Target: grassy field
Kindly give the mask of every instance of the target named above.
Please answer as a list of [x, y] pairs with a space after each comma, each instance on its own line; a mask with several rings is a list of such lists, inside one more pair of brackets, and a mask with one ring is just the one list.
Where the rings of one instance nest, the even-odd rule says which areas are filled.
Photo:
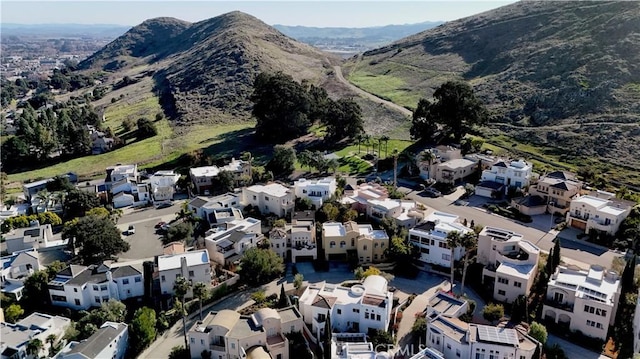
[[374, 94], [384, 99], [388, 100], [405, 107], [411, 108], [415, 108], [421, 96], [415, 92], [405, 88], [406, 84], [404, 80], [400, 78], [388, 75], [380, 75], [374, 74], [361, 70], [357, 70], [349, 74], [349, 81], [364, 90]]

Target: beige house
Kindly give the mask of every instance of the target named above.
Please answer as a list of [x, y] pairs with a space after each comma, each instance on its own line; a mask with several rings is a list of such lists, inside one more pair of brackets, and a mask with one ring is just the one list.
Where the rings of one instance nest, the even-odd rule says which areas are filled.
[[374, 230], [370, 224], [358, 224], [355, 222], [351, 221], [343, 224], [342, 223], [332, 222], [323, 223], [322, 230], [322, 238], [325, 255], [327, 260], [345, 260], [356, 257], [360, 263], [380, 262], [386, 260], [385, 251], [389, 245], [389, 239], [385, 231], [381, 230]]
[[304, 218], [295, 218], [295, 214], [291, 224], [288, 224], [283, 228], [274, 227], [269, 233], [269, 241], [271, 249], [284, 259], [290, 257], [292, 263], [315, 260], [317, 256], [315, 220]]
[[579, 331], [588, 336], [606, 340], [609, 326], [614, 324], [620, 293], [620, 280], [616, 272], [608, 271], [603, 267], [592, 265], [589, 271], [571, 269], [560, 265], [549, 280], [547, 292], [542, 312], [546, 320], [573, 331]]
[[304, 324], [300, 313], [294, 306], [277, 310], [269, 308], [264, 308], [249, 316], [242, 316], [237, 312], [225, 309], [219, 312], [211, 312], [201, 321], [197, 321], [188, 332], [189, 347], [192, 358], [200, 358], [203, 351], [211, 352], [211, 358], [227, 358], [231, 359], [250, 358], [272, 358], [289, 359], [289, 344], [285, 334], [302, 331]]
[[520, 295], [528, 295], [534, 282], [537, 271], [540, 249], [530, 242], [523, 239], [522, 235], [507, 230], [489, 227], [484, 227], [478, 238], [478, 250], [477, 261], [485, 266], [483, 270], [483, 282], [489, 281], [494, 283], [493, 298], [499, 301], [506, 302], [512, 302]]
[[559, 213], [564, 215], [569, 209], [571, 201], [579, 195], [582, 188], [582, 182], [578, 180], [574, 174], [566, 171], [556, 171], [548, 174], [539, 179], [537, 183], [529, 188], [529, 193], [533, 196], [539, 196], [543, 198], [545, 204], [545, 209], [550, 213]]

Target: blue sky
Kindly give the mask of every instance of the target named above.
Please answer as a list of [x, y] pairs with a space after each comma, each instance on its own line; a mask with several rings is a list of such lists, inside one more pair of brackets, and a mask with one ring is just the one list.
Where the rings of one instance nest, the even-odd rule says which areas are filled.
[[202, 20], [235, 10], [239, 10], [255, 16], [268, 24], [296, 25], [326, 27], [342, 26], [349, 27], [360, 27], [415, 23], [426, 21], [448, 21], [472, 15], [515, 2], [516, 1], [466, 1], [462, 0], [434, 1], [270, 1], [263, 0], [253, 1], [164, 1], [160, 0], [132, 1], [62, 1], [58, 0], [40, 1], [21, 0], [17, 1], [1, 0], [0, 5], [1, 21], [8, 23], [37, 24], [50, 23], [107, 24], [136, 25], [147, 19], [162, 16], [169, 16], [193, 22]]

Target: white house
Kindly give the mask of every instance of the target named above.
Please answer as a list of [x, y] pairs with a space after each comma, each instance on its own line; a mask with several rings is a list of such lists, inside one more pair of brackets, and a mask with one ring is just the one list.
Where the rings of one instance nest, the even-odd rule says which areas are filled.
[[366, 210], [367, 216], [373, 220], [378, 222], [385, 218], [394, 219], [399, 226], [406, 228], [410, 228], [414, 226], [425, 218], [425, 211], [419, 207], [415, 201], [407, 200], [384, 198], [386, 199], [371, 199], [366, 202]]
[[331, 342], [331, 359], [350, 359], [354, 358], [359, 359], [390, 359], [391, 357], [387, 352], [377, 352], [372, 343], [367, 340], [367, 335], [364, 333], [332, 333]]
[[149, 179], [149, 183], [151, 188], [151, 197], [154, 202], [168, 201], [173, 199], [176, 184], [180, 177], [180, 175], [171, 170], [172, 171], [158, 171], [153, 174]]
[[71, 341], [53, 358], [58, 359], [124, 359], [128, 346], [128, 328], [127, 324], [107, 321], [93, 334], [87, 339], [80, 342]]
[[11, 254], [15, 252], [31, 249], [36, 249], [67, 244], [66, 242], [56, 241], [53, 237], [52, 227], [50, 224], [40, 225], [35, 221], [30, 227], [24, 228], [17, 228], [5, 235], [7, 252]]
[[491, 169], [485, 170], [482, 172], [481, 181], [485, 181], [496, 182], [507, 186], [508, 187], [514, 187], [521, 188], [529, 186], [532, 176], [532, 165], [521, 159], [516, 161], [512, 161], [508, 163], [500, 161], [492, 165]]
[[285, 335], [292, 332], [302, 332], [304, 326], [301, 314], [294, 306], [281, 309], [263, 308], [249, 316], [243, 316], [235, 311], [225, 310], [208, 313], [202, 321], [197, 321], [189, 330], [187, 334], [189, 342], [189, 347], [192, 358], [200, 358], [203, 351], [211, 352], [211, 358], [263, 358], [296, 359], [289, 356], [289, 341]]
[[103, 264], [87, 266], [71, 265], [56, 274], [55, 278], [48, 283], [48, 290], [52, 304], [79, 310], [86, 310], [91, 307], [96, 307], [111, 299], [120, 300], [142, 296], [144, 292], [144, 286], [141, 272], [133, 267], [126, 265], [112, 269]]
[[211, 224], [217, 224], [229, 222], [235, 220], [240, 220], [244, 218], [241, 209], [241, 198], [238, 194], [232, 193], [226, 193], [213, 197], [205, 197], [199, 196], [192, 199], [188, 204], [188, 208], [193, 211], [197, 217], [205, 219]]
[[25, 251], [17, 252], [10, 256], [0, 258], [1, 267], [0, 270], [0, 284], [1, 292], [11, 297], [19, 301], [22, 297], [24, 286], [24, 280], [36, 271], [40, 270], [42, 268], [37, 251], [33, 250], [27, 250]]
[[620, 280], [616, 272], [610, 271], [593, 264], [588, 271], [572, 269], [563, 266], [559, 266], [549, 280], [546, 296], [542, 312], [545, 320], [549, 321], [573, 331], [578, 331], [590, 337], [606, 340], [609, 326], [614, 324], [620, 293]]
[[[63, 317], [35, 312], [14, 324], [4, 322], [0, 322], [0, 351], [2, 358], [30, 358], [38, 358], [47, 355], [50, 346], [46, 340], [49, 335], [54, 335], [57, 341], [61, 339], [64, 335], [66, 330], [72, 323], [70, 319]], [[44, 344], [36, 356], [27, 353], [27, 346], [32, 339], [38, 339]]]
[[466, 359], [483, 358], [503, 358], [534, 359], [535, 350], [541, 344], [528, 335], [523, 327], [508, 328], [466, 323], [458, 318], [467, 311], [468, 305], [466, 301], [455, 298], [445, 293], [440, 292], [431, 297], [426, 312], [427, 327], [426, 340], [426, 345], [436, 352], [422, 351], [411, 358], [413, 359], [434, 358], [462, 358]]
[[523, 239], [522, 235], [507, 230], [486, 226], [478, 236], [477, 262], [484, 265], [483, 272], [483, 281], [490, 281], [494, 284], [493, 296], [497, 301], [512, 302], [520, 295], [528, 295], [536, 277], [540, 250], [530, 242]]
[[243, 188], [242, 193], [242, 203], [245, 205], [251, 205], [259, 209], [262, 214], [268, 214], [272, 213], [280, 217], [285, 217], [293, 211], [295, 204], [295, 193], [287, 187], [278, 183], [272, 183], [265, 185], [255, 185]]
[[377, 275], [373, 275], [366, 278], [363, 283], [348, 287], [322, 282], [308, 285], [299, 300], [299, 307], [305, 323], [311, 325], [313, 333], [320, 339], [327, 316], [330, 313], [332, 327], [335, 332], [346, 332], [367, 333], [370, 328], [384, 331], [388, 330], [393, 303], [393, 293], [388, 291], [386, 279]]
[[314, 180], [310, 180], [302, 178], [294, 182], [294, 190], [296, 198], [307, 198], [311, 200], [312, 204], [319, 208], [321, 207], [323, 202], [329, 199], [333, 194], [334, 196], [337, 186], [335, 177], [326, 177], [326, 178]]
[[239, 260], [246, 249], [256, 246], [264, 239], [261, 227], [261, 221], [250, 217], [245, 219], [231, 221], [212, 228], [205, 233], [205, 246], [212, 261], [221, 265], [228, 265]]
[[[174, 291], [174, 283], [179, 277], [183, 277], [193, 283], [204, 283], [210, 288], [212, 284], [212, 278], [215, 274], [212, 269], [207, 250], [202, 250], [192, 251], [178, 254], [157, 256], [156, 260], [158, 277], [160, 281], [161, 294], [166, 295], [173, 295]], [[192, 292], [190, 289], [186, 297], [192, 297]]]
[[137, 164], [125, 165], [119, 165], [107, 167], [106, 170], [106, 174], [105, 183], [112, 184], [120, 181], [126, 178], [136, 181], [138, 177], [138, 173]]
[[195, 167], [190, 169], [189, 174], [195, 190], [198, 194], [205, 195], [215, 192], [214, 186], [215, 180], [221, 171], [225, 171], [231, 173], [237, 183], [240, 180], [242, 176], [250, 176], [250, 164], [247, 162], [233, 158], [231, 162], [223, 167], [213, 166]]
[[[434, 212], [427, 217], [425, 222], [409, 230], [409, 241], [414, 245], [419, 248], [420, 252], [419, 260], [423, 262], [449, 268], [451, 265], [451, 250], [447, 244], [447, 235], [452, 232], [458, 232], [462, 235], [472, 232], [472, 230], [458, 222], [458, 216], [442, 212]], [[464, 256], [464, 247], [459, 247], [454, 249], [454, 261], [459, 260]]]
[[125, 178], [112, 185], [113, 203], [115, 208], [120, 208], [132, 205], [142, 205], [151, 202], [151, 193], [147, 184], [145, 183], [137, 183], [127, 178]]
[[614, 198], [602, 198], [591, 195], [583, 195], [572, 200], [570, 204], [570, 208], [566, 216], [567, 225], [582, 230], [588, 233], [593, 229], [604, 232], [610, 235], [615, 235], [624, 219], [629, 215], [632, 207], [631, 203], [627, 201], [618, 200]]

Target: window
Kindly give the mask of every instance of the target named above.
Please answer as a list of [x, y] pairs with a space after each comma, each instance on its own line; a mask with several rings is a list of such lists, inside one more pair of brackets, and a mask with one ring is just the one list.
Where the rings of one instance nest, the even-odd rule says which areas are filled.
[[379, 321], [381, 321], [381, 317], [378, 313], [376, 316], [376, 320]]
[[107, 289], [107, 285], [101, 285], [100, 287], [100, 291], [106, 291]]
[[195, 343], [195, 338], [190, 338], [191, 343]]
[[190, 270], [188, 274], [189, 274], [189, 277], [194, 277], [194, 271]]
[[344, 248], [346, 247], [346, 243], [345, 241], [341, 241], [340, 244], [340, 248]]
[[265, 201], [269, 201], [269, 197], [267, 196], [263, 197], [265, 198]]
[[509, 284], [509, 280], [505, 278], [501, 277], [498, 277], [498, 282], [502, 284], [508, 285]]
[[253, 195], [253, 200], [256, 200], [257, 199], [256, 195]]
[[76, 288], [74, 288], [74, 292], [76, 292], [77, 294], [78, 290], [77, 288]]
[[351, 310], [355, 313], [359, 313], [360, 312], [359, 309], [354, 308]]
[[374, 246], [374, 248], [378, 248], [378, 243], [375, 243]]
[[584, 311], [588, 313], [593, 314], [595, 313], [595, 309], [597, 308], [587, 305], [584, 306]]
[[95, 302], [99, 304], [100, 302], [100, 298], [99, 296], [95, 296], [94, 298]]
[[335, 241], [331, 241], [330, 244], [330, 248], [335, 248], [336, 244], [336, 243]]
[[461, 357], [461, 351], [458, 349], [456, 349], [456, 355], [457, 357]]
[[351, 239], [351, 246], [353, 247], [355, 244], [355, 239]]
[[176, 280], [177, 279], [181, 277], [181, 273], [180, 275], [179, 273], [175, 275]]
[[128, 285], [129, 284], [129, 280], [130, 279], [127, 278], [123, 279], [123, 283], [124, 285]]
[[365, 319], [369, 319], [369, 313], [367, 312], [365, 312]]
[[498, 295], [500, 295], [505, 296], [506, 294], [507, 293], [503, 290], [498, 290]]
[[109, 301], [109, 297], [107, 296], [103, 296], [102, 299], [102, 301], [106, 302]]
[[368, 248], [367, 244], [366, 246], [365, 244], [363, 247], [363, 251], [364, 249], [366, 251]]
[[202, 346], [203, 344], [204, 346], [204, 340], [202, 339], [200, 341]]
[[93, 289], [94, 291], [98, 291], [99, 289], [98, 285], [93, 285]]
[[444, 248], [444, 249], [448, 248], [445, 242], [440, 242], [439, 240], [438, 245], [439, 248]]
[[59, 301], [66, 302], [66, 297], [64, 296], [53, 295], [51, 296], [53, 301]]
[[450, 261], [451, 257], [450, 254], [447, 254], [443, 253], [442, 255], [442, 259], [448, 261]]
[[561, 303], [564, 301], [564, 295], [561, 293], [556, 292], [555, 294], [554, 292], [554, 301]]
[[342, 314], [341, 309], [337, 309], [337, 314], [341, 314], [341, 312]]
[[522, 283], [517, 281], [514, 281], [514, 287], [520, 288], [522, 287]]
[[166, 281], [166, 279], [164, 275], [161, 276], [161, 281], [164, 282]]
[[231, 348], [234, 349], [235, 349], [235, 343], [231, 343]]
[[447, 349], [451, 349], [451, 346], [448, 342], [447, 345]]
[[75, 301], [75, 305], [79, 306], [80, 304], [80, 300], [78, 299], [73, 300]]

